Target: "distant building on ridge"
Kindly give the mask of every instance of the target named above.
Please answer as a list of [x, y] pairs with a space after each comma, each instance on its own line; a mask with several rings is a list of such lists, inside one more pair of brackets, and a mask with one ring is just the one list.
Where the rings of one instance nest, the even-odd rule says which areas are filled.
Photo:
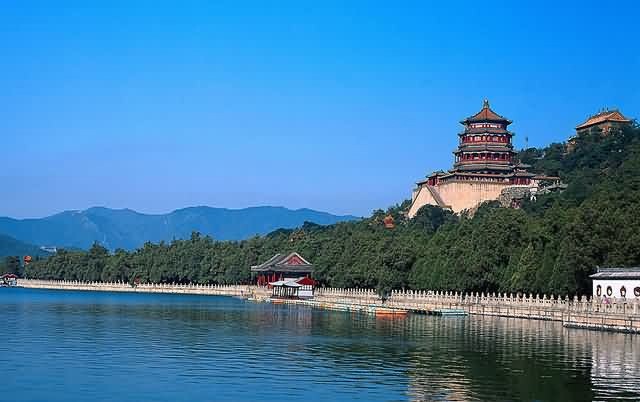
[[622, 130], [625, 127], [631, 125], [631, 120], [626, 117], [617, 109], [607, 110], [609, 109], [603, 109], [605, 110], [588, 117], [587, 120], [580, 124], [576, 128], [576, 134], [568, 139], [567, 144], [567, 152], [571, 152], [575, 147], [579, 136], [594, 132], [599, 132], [606, 136], [614, 132]]
[[506, 128], [513, 122], [490, 109], [489, 101], [485, 100], [482, 109], [476, 114], [461, 121], [464, 126], [463, 132], [459, 133], [459, 147], [454, 151], [455, 159], [453, 169], [446, 172], [440, 171], [433, 173], [424, 180], [417, 182], [412, 194], [412, 202], [408, 212], [410, 218], [414, 217], [420, 208], [425, 205], [433, 205], [449, 209], [456, 213], [473, 208], [485, 201], [498, 200], [505, 206], [517, 206], [523, 198], [535, 196], [539, 185], [542, 180], [560, 181], [554, 177], [539, 177], [528, 171], [531, 166], [516, 162], [516, 152], [513, 148], [512, 141], [513, 133]]

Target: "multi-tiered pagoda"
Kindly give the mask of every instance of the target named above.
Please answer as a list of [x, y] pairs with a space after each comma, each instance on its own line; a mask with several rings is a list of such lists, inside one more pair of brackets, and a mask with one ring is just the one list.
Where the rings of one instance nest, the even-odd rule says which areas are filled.
[[483, 201], [496, 200], [505, 188], [514, 187], [538, 187], [533, 174], [528, 172], [529, 166], [516, 162], [512, 142], [513, 133], [507, 127], [513, 122], [490, 109], [489, 101], [485, 100], [482, 109], [476, 114], [461, 121], [464, 126], [463, 132], [459, 133], [459, 147], [454, 151], [455, 159], [453, 169], [447, 172], [440, 171], [432, 174], [422, 181], [417, 182], [417, 187], [413, 190], [412, 203], [408, 216], [413, 217], [422, 206], [428, 204], [440, 206], [457, 212], [475, 207]]

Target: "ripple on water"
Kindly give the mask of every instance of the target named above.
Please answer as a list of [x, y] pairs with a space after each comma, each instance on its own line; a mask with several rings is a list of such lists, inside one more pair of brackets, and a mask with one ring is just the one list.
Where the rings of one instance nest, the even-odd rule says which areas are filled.
[[225, 400], [232, 401], [277, 400], [337, 401], [342, 400], [388, 401], [401, 400], [597, 400], [640, 399], [640, 357], [637, 336], [564, 329], [556, 323], [495, 318], [444, 318], [413, 316], [398, 320], [381, 320], [365, 315], [317, 310], [304, 307], [247, 303], [233, 298], [215, 297], [42, 291], [13, 289], [0, 292], [5, 318], [0, 335], [12, 341], [0, 361], [6, 386], [0, 400], [51, 401]]

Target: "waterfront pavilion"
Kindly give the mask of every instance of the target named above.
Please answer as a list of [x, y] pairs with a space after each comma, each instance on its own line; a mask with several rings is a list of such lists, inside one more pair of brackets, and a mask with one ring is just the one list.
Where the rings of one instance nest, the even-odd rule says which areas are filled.
[[17, 281], [18, 277], [14, 274], [5, 274], [1, 276], [0, 277], [0, 286], [17, 286]]
[[251, 272], [255, 277], [256, 284], [259, 286], [266, 286], [278, 281], [297, 281], [305, 277], [310, 278], [313, 271], [313, 265], [296, 252], [286, 254], [276, 254], [268, 260], [261, 264], [257, 265], [251, 266]]
[[291, 299], [299, 299], [299, 290], [305, 285], [303, 285], [291, 280], [289, 281], [283, 280], [278, 281], [269, 283], [272, 287], [272, 298]]

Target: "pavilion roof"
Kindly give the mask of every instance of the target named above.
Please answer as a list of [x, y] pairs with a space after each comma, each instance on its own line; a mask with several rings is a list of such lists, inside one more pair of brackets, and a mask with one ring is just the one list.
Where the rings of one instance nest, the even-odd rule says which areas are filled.
[[611, 122], [630, 123], [631, 120], [622, 115], [620, 111], [616, 109], [612, 110], [607, 110], [596, 114], [591, 116], [584, 122], [576, 127], [576, 130], [578, 130], [605, 122]]
[[463, 120], [461, 123], [466, 125], [470, 123], [481, 122], [500, 122], [508, 124], [512, 124], [510, 120], [500, 115], [495, 112], [490, 108], [489, 101], [485, 99], [482, 108], [478, 113]]
[[289, 280], [281, 280], [274, 282], [270, 282], [269, 285], [279, 287], [287, 287], [298, 288], [304, 286], [303, 284], [300, 284], [295, 281]]
[[296, 251], [288, 254], [282, 254], [278, 253], [262, 264], [251, 266], [251, 272], [265, 272], [269, 271], [276, 272], [305, 273], [309, 273], [313, 271], [313, 265], [306, 260], [299, 254]]
[[633, 267], [631, 268], [598, 268], [596, 273], [590, 276], [591, 279], [640, 279], [640, 267]]
[[303, 277], [295, 282], [301, 285], [313, 286], [317, 283], [314, 280], [308, 277]]

